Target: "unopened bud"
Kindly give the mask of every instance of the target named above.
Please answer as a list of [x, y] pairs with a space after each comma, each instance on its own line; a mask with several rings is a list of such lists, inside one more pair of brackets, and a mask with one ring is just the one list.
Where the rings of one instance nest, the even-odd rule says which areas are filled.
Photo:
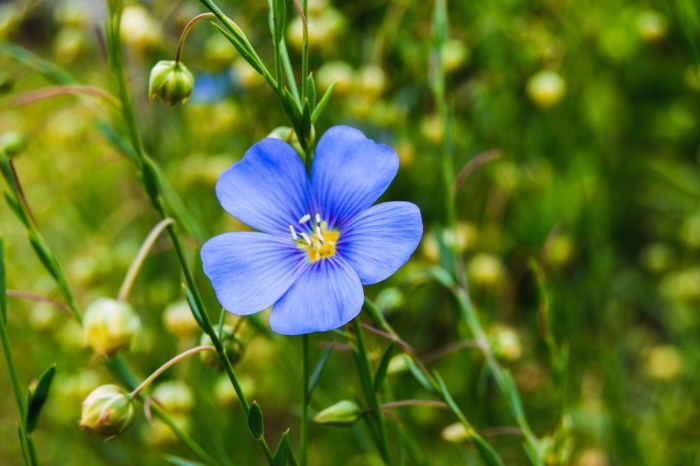
[[135, 312], [128, 303], [107, 298], [100, 298], [92, 303], [88, 308], [84, 316], [84, 340], [96, 353], [105, 356], [111, 356], [121, 349], [129, 345], [141, 328], [140, 320]]
[[494, 354], [500, 359], [510, 362], [518, 360], [522, 354], [522, 348], [518, 334], [512, 328], [501, 326], [495, 326], [490, 333], [490, 338]]
[[441, 435], [443, 439], [449, 442], [456, 443], [462, 443], [466, 441], [470, 438], [470, 434], [467, 430], [463, 424], [458, 422], [447, 426], [442, 430]]
[[564, 79], [560, 75], [553, 71], [549, 70], [544, 70], [537, 73], [530, 78], [527, 83], [527, 94], [534, 103], [540, 107], [546, 109], [554, 106], [564, 97], [566, 86]]
[[185, 103], [192, 91], [194, 84], [194, 77], [184, 64], [180, 62], [165, 60], [161, 60], [151, 70], [149, 81], [149, 97], [152, 101], [156, 96], [165, 103], [172, 105], [180, 103]]
[[81, 419], [79, 424], [81, 428], [109, 438], [113, 438], [120, 435], [134, 422], [135, 412], [133, 405], [133, 399], [119, 387], [108, 383], [99, 387], [90, 393], [83, 402]]
[[361, 408], [354, 402], [350, 400], [343, 400], [319, 412], [313, 419], [313, 421], [320, 424], [340, 426], [347, 426], [352, 424], [357, 421], [362, 413]]
[[[228, 325], [224, 325], [220, 339], [226, 353], [232, 365], [240, 361], [245, 353], [245, 346], [233, 333], [232, 328]], [[213, 351], [204, 351], [200, 353], [200, 360], [205, 364], [216, 369], [224, 369], [219, 356]], [[199, 344], [202, 346], [209, 346], [213, 345], [211, 339], [207, 334], [203, 334]]]
[[8, 132], [0, 135], [0, 150], [8, 156], [10, 157], [15, 156], [22, 152], [25, 148], [27, 144], [27, 140], [23, 134], [16, 132]]
[[163, 322], [167, 330], [176, 336], [182, 338], [190, 337], [197, 333], [199, 326], [193, 315], [188, 305], [185, 301], [177, 301], [167, 306], [163, 315]]

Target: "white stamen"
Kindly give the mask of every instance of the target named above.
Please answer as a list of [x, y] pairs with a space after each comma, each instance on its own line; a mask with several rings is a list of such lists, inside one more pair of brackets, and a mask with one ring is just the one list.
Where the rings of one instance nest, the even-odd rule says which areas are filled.
[[299, 225], [300, 224], [303, 224], [309, 221], [311, 218], [310, 214], [306, 214], [298, 220]]
[[297, 234], [296, 232], [292, 225], [289, 225], [290, 230], [291, 232], [292, 238], [295, 242], [298, 238]]
[[305, 233], [301, 232], [300, 234], [302, 238], [306, 241], [309, 246], [312, 246], [312, 243], [310, 239]]
[[320, 241], [322, 245], [323, 243], [323, 237], [320, 226], [318, 224], [316, 227], [316, 234]]
[[317, 224], [321, 224], [321, 218], [319, 213], [316, 213], [315, 218]]

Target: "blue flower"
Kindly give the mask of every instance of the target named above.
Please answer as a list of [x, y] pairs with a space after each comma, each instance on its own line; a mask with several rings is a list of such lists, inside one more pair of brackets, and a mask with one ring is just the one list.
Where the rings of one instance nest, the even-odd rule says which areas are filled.
[[220, 176], [216, 186], [217, 196], [225, 211], [259, 232], [228, 232], [208, 240], [201, 250], [204, 271], [211, 281], [219, 301], [226, 310], [237, 315], [251, 315], [272, 306], [270, 324], [275, 333], [294, 335], [331, 330], [340, 327], [358, 315], [363, 303], [363, 285], [374, 284], [387, 278], [406, 262], [419, 243], [423, 228], [418, 206], [407, 202], [387, 202], [371, 206], [387, 188], [397, 173], [399, 164], [398, 156], [391, 148], [368, 139], [358, 130], [341, 125], [328, 130], [318, 142], [309, 177], [301, 159], [290, 145], [280, 140], [267, 138], [252, 146], [241, 160], [233, 165]]

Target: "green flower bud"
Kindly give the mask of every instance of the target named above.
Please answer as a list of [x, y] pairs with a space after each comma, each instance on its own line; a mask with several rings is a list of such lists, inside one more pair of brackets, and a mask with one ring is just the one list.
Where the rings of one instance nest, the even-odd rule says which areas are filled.
[[533, 102], [541, 108], [546, 109], [553, 107], [563, 98], [566, 88], [566, 84], [564, 80], [560, 75], [553, 71], [547, 70], [542, 70], [531, 77], [527, 83], [527, 94]]
[[163, 315], [163, 323], [168, 331], [178, 337], [185, 338], [192, 336], [198, 332], [199, 326], [193, 316], [188, 304], [183, 300], [168, 304]]
[[[245, 346], [233, 333], [232, 327], [228, 325], [223, 325], [222, 334], [220, 338], [225, 352], [229, 359], [232, 365], [240, 361], [245, 353]], [[201, 361], [205, 364], [216, 369], [223, 369], [223, 366], [216, 352], [212, 351], [199, 352]], [[202, 346], [211, 346], [213, 343], [207, 334], [203, 334], [199, 344]]]
[[172, 105], [180, 103], [185, 103], [192, 91], [194, 84], [194, 77], [184, 64], [175, 61], [161, 60], [151, 70], [149, 81], [149, 97], [152, 101], [156, 96], [165, 103]]
[[452, 443], [462, 443], [470, 439], [470, 433], [463, 424], [458, 422], [447, 426], [441, 431], [441, 437], [445, 440]]
[[340, 426], [347, 426], [351, 425], [358, 420], [362, 412], [361, 408], [354, 402], [350, 400], [343, 400], [319, 412], [313, 419], [314, 422], [322, 424]]
[[16, 132], [8, 132], [0, 135], [0, 150], [6, 154], [11, 157], [17, 155], [23, 151], [26, 147], [27, 141], [24, 135], [20, 133]]
[[112, 438], [119, 436], [134, 422], [135, 412], [131, 397], [119, 387], [108, 383], [99, 387], [91, 392], [83, 401], [80, 428], [93, 432], [105, 437]]
[[100, 298], [90, 305], [84, 315], [84, 340], [98, 355], [111, 356], [121, 349], [129, 345], [141, 328], [140, 319], [128, 303], [107, 298]]
[[494, 354], [498, 358], [508, 362], [513, 362], [519, 359], [522, 354], [522, 348], [519, 336], [514, 330], [508, 327], [498, 325], [491, 329], [490, 334], [490, 338]]

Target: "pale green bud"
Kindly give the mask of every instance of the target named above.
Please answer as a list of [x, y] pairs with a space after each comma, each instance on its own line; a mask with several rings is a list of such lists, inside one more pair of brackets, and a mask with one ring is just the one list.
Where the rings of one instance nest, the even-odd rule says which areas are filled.
[[566, 84], [563, 78], [556, 72], [549, 70], [542, 70], [531, 77], [527, 83], [527, 94], [534, 103], [540, 107], [546, 109], [555, 106], [564, 96], [566, 89]]
[[199, 326], [197, 322], [194, 318], [188, 304], [183, 300], [168, 304], [163, 315], [163, 322], [167, 330], [176, 336], [182, 338], [186, 338], [192, 336], [198, 332]]
[[0, 135], [0, 150], [6, 154], [11, 157], [17, 155], [23, 151], [26, 147], [27, 141], [24, 135], [20, 133], [16, 132], [8, 132]]
[[149, 81], [149, 97], [152, 101], [156, 96], [165, 103], [172, 105], [180, 103], [185, 103], [192, 91], [194, 84], [194, 77], [184, 64], [175, 61], [167, 60], [161, 60], [151, 70]]
[[[220, 339], [226, 353], [232, 365], [240, 361], [245, 353], [245, 346], [233, 333], [232, 327], [228, 325], [224, 325]], [[205, 364], [216, 369], [224, 369], [219, 356], [213, 351], [199, 352], [201, 361]], [[199, 344], [202, 346], [211, 346], [213, 343], [207, 334], [203, 334]]]
[[470, 433], [463, 424], [458, 422], [447, 426], [441, 431], [441, 437], [445, 440], [449, 442], [456, 443], [462, 443], [470, 439]]
[[141, 328], [140, 319], [128, 303], [107, 298], [99, 298], [90, 305], [84, 315], [84, 340], [98, 355], [111, 356], [121, 349], [129, 345]]
[[490, 330], [490, 338], [494, 354], [500, 359], [510, 362], [518, 360], [522, 354], [522, 347], [518, 334], [511, 328], [499, 325]]
[[119, 436], [134, 422], [135, 412], [133, 405], [133, 399], [119, 387], [108, 383], [99, 387], [90, 393], [83, 402], [81, 419], [79, 424], [81, 428], [98, 434], [105, 437], [112, 438]]
[[347, 426], [352, 424], [357, 421], [362, 413], [361, 408], [354, 402], [350, 400], [343, 400], [319, 412], [313, 419], [313, 421], [320, 424], [340, 426]]

